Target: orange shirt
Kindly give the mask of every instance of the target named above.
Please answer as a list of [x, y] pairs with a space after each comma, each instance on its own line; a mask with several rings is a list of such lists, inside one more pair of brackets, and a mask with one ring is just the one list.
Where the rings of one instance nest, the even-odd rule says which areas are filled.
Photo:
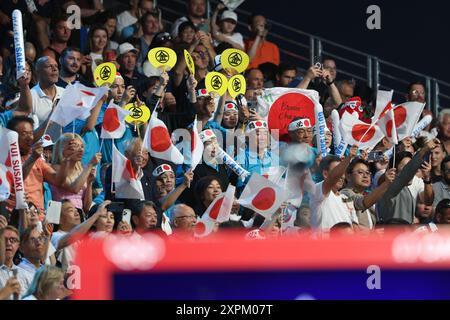
[[[43, 158], [39, 158], [34, 164], [28, 176], [24, 181], [24, 188], [27, 196], [27, 200], [35, 204], [42, 214], [44, 213], [44, 203], [43, 182], [46, 180], [45, 177], [51, 174], [53, 174], [54, 170]], [[8, 209], [14, 209], [16, 201], [14, 188], [12, 188], [11, 195], [7, 202], [8, 206]], [[22, 156], [22, 164], [29, 158], [29, 154], [28, 156]]]
[[[280, 61], [280, 57], [279, 50], [278, 46], [270, 41], [264, 40], [260, 45], [258, 49], [254, 58], [250, 62], [248, 69], [257, 68], [261, 64], [268, 62], [275, 64], [275, 65], [279, 65]], [[254, 43], [254, 39], [245, 39], [245, 49], [247, 53]]]

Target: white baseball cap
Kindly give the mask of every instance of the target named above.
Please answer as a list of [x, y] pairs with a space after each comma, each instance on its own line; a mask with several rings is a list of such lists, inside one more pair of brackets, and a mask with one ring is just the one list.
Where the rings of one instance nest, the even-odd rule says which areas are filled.
[[133, 45], [128, 42], [123, 42], [125, 43], [120, 44], [118, 48], [118, 51], [119, 55], [122, 55], [127, 53], [131, 51], [134, 51], [137, 55], [139, 51], [139, 50], [133, 46]]
[[237, 15], [234, 11], [228, 10], [227, 10], [222, 13], [220, 20], [221, 21], [228, 19], [235, 21], [237, 23], [238, 20]]

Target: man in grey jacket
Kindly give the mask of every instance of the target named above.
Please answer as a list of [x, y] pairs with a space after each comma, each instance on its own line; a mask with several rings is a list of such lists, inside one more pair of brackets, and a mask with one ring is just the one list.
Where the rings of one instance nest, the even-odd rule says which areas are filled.
[[397, 155], [397, 162], [395, 165], [397, 169], [397, 176], [377, 205], [378, 215], [381, 223], [388, 224], [413, 224], [416, 206], [416, 202], [408, 187], [411, 183], [418, 170], [422, 168], [422, 172], [426, 174], [423, 178], [425, 186], [423, 197], [425, 205], [432, 205], [434, 196], [433, 190], [429, 176], [429, 163], [424, 163], [424, 157], [430, 150], [434, 149], [439, 141], [436, 138], [427, 142], [425, 146], [418, 151], [413, 157], [411, 153], [404, 152], [399, 158]]

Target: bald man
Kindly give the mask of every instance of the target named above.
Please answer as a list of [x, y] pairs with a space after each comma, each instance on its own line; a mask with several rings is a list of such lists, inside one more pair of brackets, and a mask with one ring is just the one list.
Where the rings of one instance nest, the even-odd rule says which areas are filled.
[[179, 204], [171, 208], [171, 217], [172, 225], [176, 234], [183, 233], [193, 237], [195, 224], [197, 219], [195, 212], [192, 208], [184, 204]]
[[[38, 84], [31, 89], [31, 99], [32, 111], [32, 115], [35, 125], [35, 129], [45, 122], [49, 116], [53, 105], [56, 99], [60, 99], [60, 98], [65, 89], [55, 85], [59, 78], [59, 71], [57, 62], [52, 57], [44, 56], [37, 59], [35, 67], [37, 76]], [[51, 135], [53, 141], [58, 140], [60, 133], [60, 129], [58, 125], [52, 125], [47, 132]]]

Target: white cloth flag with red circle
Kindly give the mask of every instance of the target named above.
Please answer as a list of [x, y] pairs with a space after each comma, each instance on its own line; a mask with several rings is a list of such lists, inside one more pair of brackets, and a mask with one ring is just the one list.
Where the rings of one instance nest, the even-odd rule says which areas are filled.
[[157, 118], [157, 112], [153, 112], [150, 119], [147, 130], [144, 137], [143, 143], [143, 147], [147, 149], [152, 157], [158, 158], [158, 159], [170, 161], [176, 164], [182, 164], [184, 160], [183, 156], [179, 150], [173, 145], [169, 132], [164, 122]]
[[358, 145], [360, 149], [373, 149], [384, 136], [382, 131], [377, 124], [368, 124], [360, 120], [357, 113], [352, 114], [345, 112], [342, 117], [340, 121], [341, 135], [346, 144], [353, 145]]
[[207, 209], [202, 216], [202, 218], [198, 220], [195, 227], [194, 234], [197, 237], [204, 237], [208, 235], [212, 232], [215, 222], [221, 223], [225, 222], [229, 220], [232, 207], [234, 200], [235, 191], [235, 187], [230, 184], [227, 189], [227, 191], [217, 196]]
[[113, 142], [112, 163], [112, 182], [115, 183], [116, 191], [117, 194], [120, 194], [120, 198], [135, 199], [143, 200], [145, 198], [141, 183], [138, 179], [132, 167], [131, 161], [124, 156], [120, 152]]
[[271, 219], [272, 216], [281, 205], [288, 197], [288, 192], [282, 188], [257, 173], [253, 173], [249, 181], [245, 187], [238, 201], [239, 204], [256, 212], [263, 216], [267, 219]]
[[377, 92], [377, 96], [376, 107], [373, 118], [373, 122], [377, 122], [380, 119], [389, 111], [391, 107], [391, 103], [393, 94], [393, 90], [389, 91], [379, 90]]
[[101, 139], [118, 139], [122, 138], [125, 132], [126, 128], [125, 119], [131, 112], [122, 108], [114, 103], [112, 99], [109, 105], [104, 114], [103, 119], [101, 134]]
[[108, 90], [109, 89], [105, 87], [93, 88], [87, 87], [77, 82], [75, 84], [67, 86], [50, 118], [50, 120], [64, 127], [76, 119], [84, 120], [89, 117], [91, 111]]
[[[418, 102], [406, 102], [399, 105], [394, 106], [387, 114], [378, 121], [378, 124], [385, 134], [388, 139], [395, 143], [404, 139], [411, 136], [415, 126], [419, 120], [425, 104]], [[398, 137], [398, 141], [395, 140], [396, 136]]]
[[0, 201], [4, 201], [8, 199], [10, 195], [11, 191], [11, 186], [10, 181], [11, 183], [12, 176], [10, 172], [6, 166], [2, 164], [0, 164]]
[[197, 125], [197, 117], [195, 117], [195, 118], [192, 129], [191, 136], [191, 148], [190, 161], [191, 169], [194, 170], [199, 163], [201, 163], [203, 155], [204, 147], [199, 135]]
[[280, 166], [271, 166], [273, 167], [269, 167], [266, 173], [261, 175], [265, 178], [276, 184], [278, 184], [281, 180], [282, 177], [286, 171], [286, 167]]

